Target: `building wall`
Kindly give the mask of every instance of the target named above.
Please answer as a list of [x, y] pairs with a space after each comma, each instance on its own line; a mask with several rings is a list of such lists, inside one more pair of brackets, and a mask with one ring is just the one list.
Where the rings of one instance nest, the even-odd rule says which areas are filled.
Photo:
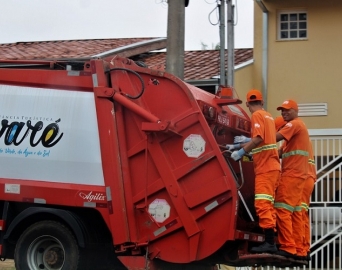
[[241, 107], [242, 106], [248, 113], [249, 109], [245, 106], [247, 92], [251, 89], [255, 87], [254, 86], [253, 80], [249, 79], [254, 77], [254, 65], [253, 63], [238, 69], [234, 71], [234, 87], [238, 96], [242, 101]]
[[[342, 46], [342, 33], [340, 29], [342, 22], [342, 1], [330, 0], [286, 0], [265, 0], [264, 3], [269, 12], [268, 55], [268, 68], [267, 109], [275, 116], [281, 114], [275, 109], [282, 101], [290, 98], [295, 100], [299, 103], [307, 103], [326, 102], [328, 106], [328, 116], [306, 117], [302, 118], [310, 129], [321, 128], [342, 128], [342, 123], [340, 119], [341, 103], [341, 83], [342, 73], [340, 65], [342, 61], [342, 53], [338, 51]], [[277, 40], [277, 11], [282, 10], [297, 10], [300, 9], [307, 11], [307, 40], [283, 41]], [[259, 6], [255, 3], [254, 16], [255, 21], [254, 48], [254, 76], [252, 80], [255, 87], [261, 89], [262, 51], [262, 12]]]

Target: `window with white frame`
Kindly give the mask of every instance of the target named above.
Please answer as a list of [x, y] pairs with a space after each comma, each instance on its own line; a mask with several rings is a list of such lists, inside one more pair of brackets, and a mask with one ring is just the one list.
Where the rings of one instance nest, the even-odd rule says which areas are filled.
[[307, 39], [307, 12], [305, 11], [282, 11], [278, 13], [278, 30], [279, 28], [278, 35], [278, 39], [281, 40], [290, 40], [303, 39]]

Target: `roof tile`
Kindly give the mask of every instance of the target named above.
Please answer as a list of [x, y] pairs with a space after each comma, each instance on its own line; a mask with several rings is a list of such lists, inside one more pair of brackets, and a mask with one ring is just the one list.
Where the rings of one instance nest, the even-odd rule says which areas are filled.
[[[42, 42], [22, 42], [6, 44], [0, 44], [0, 60], [7, 60], [56, 59], [89, 58], [95, 55], [143, 41], [151, 40], [153, 38], [122, 38], [118, 39], [106, 39], [84, 40], [40, 41]], [[209, 79], [220, 74], [220, 50], [198, 50], [194, 51], [184, 51], [184, 80], [194, 80]], [[166, 63], [166, 52], [148, 52], [131, 57], [134, 60], [144, 61], [147, 66], [156, 69], [165, 69]], [[235, 49], [234, 53], [235, 59], [235, 66], [247, 61], [253, 59], [253, 49]], [[225, 57], [227, 60], [227, 50]]]

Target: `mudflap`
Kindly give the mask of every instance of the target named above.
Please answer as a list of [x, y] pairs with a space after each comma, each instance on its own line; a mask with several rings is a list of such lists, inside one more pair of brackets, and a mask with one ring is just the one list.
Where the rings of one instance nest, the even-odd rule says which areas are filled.
[[261, 254], [247, 254], [241, 255], [236, 259], [232, 261], [233, 260], [230, 260], [229, 265], [242, 267], [250, 266], [251, 267], [266, 266], [285, 267], [293, 267], [297, 266], [301, 267], [305, 265], [308, 265], [308, 262], [303, 260], [296, 260], [291, 258], [287, 258], [283, 256], [272, 254], [263, 253]]

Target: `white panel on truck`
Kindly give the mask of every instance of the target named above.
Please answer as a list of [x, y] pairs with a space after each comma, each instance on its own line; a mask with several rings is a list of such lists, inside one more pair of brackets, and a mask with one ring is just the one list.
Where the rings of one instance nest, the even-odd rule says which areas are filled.
[[104, 185], [96, 114], [94, 97], [94, 93], [15, 86], [0, 85], [0, 177], [13, 179], [30, 180], [91, 185]]

